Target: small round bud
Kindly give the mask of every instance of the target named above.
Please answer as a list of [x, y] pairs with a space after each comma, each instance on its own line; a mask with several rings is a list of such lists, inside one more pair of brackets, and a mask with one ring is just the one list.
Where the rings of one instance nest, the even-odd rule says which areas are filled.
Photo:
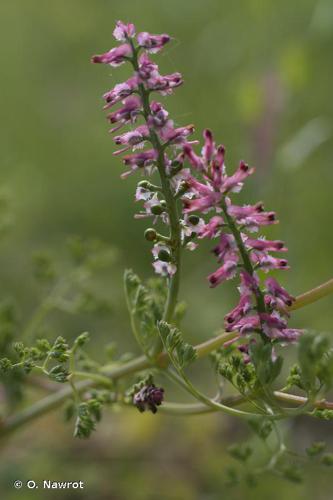
[[186, 193], [189, 188], [189, 186], [187, 182], [186, 181], [182, 181], [179, 186], [179, 188], [177, 194], [178, 196], [183, 194]]
[[171, 258], [169, 251], [165, 249], [161, 249], [158, 254], [158, 259], [164, 262], [170, 262]]
[[155, 241], [157, 237], [157, 233], [156, 233], [155, 229], [151, 228], [149, 228], [145, 230], [144, 236], [147, 241]]
[[167, 208], [167, 205], [165, 200], [161, 200], [160, 203], [160, 204], [163, 208]]
[[151, 213], [154, 215], [160, 215], [165, 211], [163, 207], [160, 205], [155, 205], [151, 207]]
[[188, 217], [188, 221], [193, 225], [197, 225], [199, 223], [200, 219], [197, 215], [191, 215]]

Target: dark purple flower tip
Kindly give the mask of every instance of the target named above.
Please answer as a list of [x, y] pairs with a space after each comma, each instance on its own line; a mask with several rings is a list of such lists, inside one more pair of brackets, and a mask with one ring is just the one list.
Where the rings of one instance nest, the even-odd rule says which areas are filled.
[[135, 394], [133, 398], [133, 404], [137, 407], [140, 412], [144, 412], [146, 410], [150, 410], [154, 415], [157, 411], [157, 406], [160, 406], [162, 404], [164, 397], [164, 388], [158, 388], [153, 384], [140, 388], [140, 391]]
[[247, 172], [249, 169], [249, 165], [243, 161], [241, 161], [239, 165], [239, 169], [243, 171], [243, 172]]

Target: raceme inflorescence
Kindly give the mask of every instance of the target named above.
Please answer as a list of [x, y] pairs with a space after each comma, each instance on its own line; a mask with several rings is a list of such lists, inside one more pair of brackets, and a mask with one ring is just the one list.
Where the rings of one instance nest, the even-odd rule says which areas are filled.
[[[218, 269], [208, 276], [209, 286], [214, 287], [227, 280], [240, 276], [240, 302], [225, 318], [226, 330], [239, 332], [233, 340], [244, 339], [239, 348], [248, 361], [250, 344], [245, 337], [257, 332], [265, 343], [288, 343], [296, 341], [301, 333], [298, 329], [288, 328], [288, 307], [292, 305], [293, 297], [271, 276], [261, 283], [257, 272], [289, 268], [287, 260], [275, 255], [288, 251], [281, 240], [272, 241], [256, 235], [261, 227], [277, 223], [276, 213], [264, 209], [263, 203], [239, 206], [233, 203], [233, 195], [241, 190], [247, 177], [255, 172], [243, 160], [232, 175], [228, 175], [225, 164], [225, 149], [223, 145], [216, 146], [211, 130], [206, 129], [203, 134], [204, 143], [199, 156], [194, 149], [198, 141], [189, 140], [194, 131], [193, 124], [177, 127], [164, 106], [155, 99], [155, 95], [168, 96], [184, 82], [181, 73], [161, 75], [157, 64], [151, 60], [150, 55], [159, 52], [171, 40], [167, 34], [153, 35], [146, 32], [140, 33], [136, 37], [134, 24], [125, 24], [119, 21], [114, 31], [114, 36], [120, 45], [101, 55], [94, 56], [91, 61], [116, 66], [129, 62], [134, 72], [127, 81], [120, 83], [104, 94], [105, 107], [108, 111], [121, 101], [120, 109], [108, 113], [107, 118], [113, 126], [114, 142], [122, 147], [113, 154], [118, 155], [126, 153], [123, 157], [123, 164], [130, 169], [122, 174], [123, 178], [138, 171], [150, 178], [157, 170], [161, 179], [161, 186], [157, 186], [147, 180], [139, 181], [134, 199], [143, 203], [143, 208], [135, 217], [149, 217], [155, 225], [159, 220], [166, 226], [167, 234], [161, 234], [152, 228], [146, 229], [146, 238], [154, 243], [152, 250], [154, 259], [153, 266], [156, 273], [167, 276], [171, 284], [179, 282], [181, 249], [195, 250], [200, 238], [219, 239], [213, 250], [219, 263]], [[125, 125], [130, 125], [130, 130], [118, 134]], [[167, 320], [172, 320], [172, 307], [167, 313]], [[172, 292], [177, 295], [177, 284]]]
[[[102, 415], [102, 406], [133, 405], [141, 412], [181, 414], [185, 416], [217, 412], [244, 418], [261, 441], [266, 441], [274, 430], [275, 436], [267, 461], [263, 466], [249, 465], [252, 449], [250, 445], [232, 445], [229, 454], [246, 466], [245, 477], [250, 479], [269, 471], [297, 482], [300, 478], [299, 471], [291, 463], [277, 421], [303, 414], [327, 420], [333, 420], [333, 404], [325, 399], [333, 383], [333, 355], [328, 338], [316, 332], [305, 331], [289, 326], [290, 313], [333, 292], [333, 280], [295, 298], [277, 281], [276, 271], [289, 269], [284, 241], [264, 237], [265, 228], [278, 223], [275, 212], [265, 209], [262, 201], [252, 204], [237, 204], [237, 196], [248, 177], [256, 171], [243, 161], [230, 173], [225, 164], [225, 146], [216, 144], [210, 129], [203, 130], [203, 144], [194, 138], [194, 124], [178, 126], [165, 108], [164, 98], [174, 93], [184, 82], [179, 72], [162, 75], [153, 57], [172, 41], [168, 34], [137, 33], [133, 24], [118, 21], [113, 33], [118, 45], [105, 53], [93, 56], [91, 61], [117, 67], [124, 64], [132, 70], [126, 82], [118, 83], [102, 96], [116, 147], [115, 156], [121, 157], [124, 165], [123, 180], [133, 174], [141, 174], [135, 193], [135, 201], [140, 205], [134, 218], [150, 220], [144, 235], [151, 246], [154, 277], [144, 282], [131, 270], [126, 270], [124, 278], [125, 293], [131, 328], [143, 354], [134, 359], [129, 355], [114, 359], [114, 347], [108, 349], [110, 360], [106, 365], [92, 359], [85, 349], [90, 336], [85, 332], [68, 341], [61, 336], [52, 341], [40, 337], [38, 328], [51, 310], [65, 308], [73, 312], [83, 302], [80, 294], [75, 301], [69, 291], [85, 282], [97, 264], [110, 260], [104, 248], [96, 244], [87, 246], [77, 239], [73, 247], [77, 268], [56, 283], [26, 330], [26, 338], [36, 341], [32, 348], [19, 341], [10, 346], [11, 335], [3, 350], [8, 356], [0, 360], [3, 383], [8, 390], [14, 384], [24, 384], [30, 371], [67, 386], [19, 413], [2, 420], [0, 434], [5, 435], [65, 401], [67, 419], [76, 416], [74, 436], [88, 438]], [[224, 331], [195, 346], [186, 342], [179, 326], [185, 311], [184, 303], [178, 300], [182, 260], [188, 251], [194, 251], [203, 239], [215, 240], [212, 251], [217, 261], [217, 268], [206, 278], [211, 289], [232, 279], [239, 292], [239, 303], [224, 315]], [[187, 366], [209, 354], [217, 382], [217, 395], [212, 397], [199, 390], [187, 374]], [[155, 384], [154, 378], [162, 375], [194, 397], [195, 403], [171, 403], [166, 388]], [[307, 448], [306, 454], [326, 465], [333, 465], [333, 455], [323, 453], [324, 443], [315, 443]], [[292, 343], [297, 351], [297, 361], [291, 368], [282, 370], [285, 348]], [[55, 279], [48, 259], [39, 258], [39, 275], [48, 282]], [[11, 309], [0, 307], [0, 316], [12, 330], [15, 323]], [[95, 296], [84, 294], [84, 304], [96, 310]], [[239, 472], [230, 473], [229, 482], [234, 482]]]

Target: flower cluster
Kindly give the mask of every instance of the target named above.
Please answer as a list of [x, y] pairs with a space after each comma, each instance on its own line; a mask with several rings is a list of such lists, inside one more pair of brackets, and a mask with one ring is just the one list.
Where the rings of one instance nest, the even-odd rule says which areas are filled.
[[[180, 197], [184, 189], [184, 174], [182, 170], [184, 155], [178, 150], [185, 145], [190, 146], [188, 138], [194, 131], [193, 125], [176, 127], [168, 112], [158, 100], [150, 100], [150, 95], [155, 92], [163, 96], [171, 94], [175, 88], [184, 83], [181, 74], [176, 72], [168, 75], [161, 75], [157, 65], [149, 56], [161, 50], [171, 39], [167, 34], [153, 35], [143, 31], [135, 37], [135, 28], [133, 24], [128, 24], [118, 21], [113, 34], [120, 45], [101, 55], [93, 56], [92, 62], [109, 64], [114, 67], [129, 61], [135, 72], [126, 82], [120, 83], [104, 94], [105, 106], [107, 110], [120, 103], [119, 108], [106, 115], [112, 126], [111, 133], [118, 133], [114, 137], [115, 144], [121, 147], [114, 154], [128, 153], [123, 157], [123, 162], [127, 169], [122, 175], [123, 179], [138, 170], [149, 176], [158, 170], [162, 181], [163, 189], [146, 181], [140, 182], [136, 191], [135, 200], [143, 202], [143, 210], [137, 214], [136, 218], [151, 217], [154, 225], [160, 221], [170, 227], [169, 237], [163, 237], [153, 230], [147, 233], [155, 244], [152, 250], [154, 261], [153, 265], [156, 272], [166, 276], [173, 276], [177, 271], [176, 252], [175, 247], [179, 247], [182, 243], [190, 249], [196, 248], [191, 236], [199, 231], [199, 220], [194, 224], [187, 218], [180, 220], [176, 209], [172, 210], [170, 206], [176, 196]], [[120, 134], [119, 130], [125, 125], [130, 125], [131, 129]], [[139, 117], [145, 122], [137, 125]], [[192, 230], [196, 224], [196, 230]]]
[[[217, 146], [210, 130], [204, 130], [204, 144], [199, 156], [194, 148], [198, 141], [189, 141], [189, 137], [194, 131], [193, 125], [177, 127], [162, 104], [150, 96], [156, 92], [163, 96], [170, 94], [184, 81], [179, 73], [162, 76], [156, 63], [150, 59], [150, 54], [160, 51], [171, 39], [167, 34], [155, 35], [144, 32], [135, 35], [135, 26], [118, 21], [113, 35], [121, 44], [102, 55], [93, 56], [92, 62], [117, 66], [129, 61], [134, 71], [130, 78], [104, 94], [105, 109], [109, 109], [120, 102], [118, 109], [109, 113], [107, 117], [113, 127], [114, 141], [120, 148], [114, 154], [125, 154], [123, 161], [128, 170], [121, 177], [126, 177], [137, 170], [149, 176], [158, 171], [161, 187], [146, 180], [139, 182], [134, 199], [143, 203], [143, 209], [136, 214], [136, 218], [151, 218], [153, 224], [161, 222], [170, 228], [167, 237], [150, 228], [145, 231], [146, 240], [153, 242], [154, 271], [171, 279], [177, 275], [181, 248], [195, 249], [197, 245], [196, 238], [219, 238], [213, 250], [220, 267], [208, 277], [211, 288], [225, 281], [240, 275], [240, 302], [225, 318], [226, 330], [238, 332], [239, 337], [258, 332], [264, 341], [283, 342], [295, 341], [302, 332], [287, 327], [288, 309], [294, 299], [271, 277], [261, 284], [257, 272], [289, 268], [287, 260], [275, 254], [288, 251], [282, 241], [255, 237], [253, 233], [258, 232], [260, 227], [278, 223], [274, 212], [265, 210], [261, 202], [251, 205], [240, 206], [233, 203], [232, 194], [241, 191], [244, 182], [255, 170], [242, 161], [232, 175], [227, 174], [225, 164], [225, 149], [223, 145]], [[125, 125], [131, 125], [130, 129], [120, 134], [119, 130]], [[241, 345], [241, 349], [247, 356], [248, 344]], [[205, 221], [205, 214], [212, 213], [211, 219]], [[182, 215], [178, 205], [181, 200]], [[142, 124], [137, 123], [139, 118], [143, 120]]]
[[[242, 188], [245, 179], [255, 171], [242, 161], [232, 176], [227, 175], [225, 164], [225, 147], [215, 145], [212, 134], [209, 130], [204, 130], [204, 145], [199, 157], [190, 145], [184, 145], [184, 154], [196, 175], [189, 175], [186, 180], [189, 187], [184, 203], [184, 212], [189, 213], [195, 211], [207, 213], [213, 210], [214, 214], [202, 228], [199, 234], [200, 238], [218, 238], [218, 242], [213, 251], [220, 265], [217, 270], [208, 276], [210, 286], [215, 287], [226, 280], [233, 278], [238, 274], [240, 278], [240, 299], [238, 305], [225, 316], [225, 326], [227, 331], [239, 332], [239, 336], [257, 332], [274, 341], [288, 342], [297, 340], [302, 331], [287, 327], [288, 309], [295, 299], [272, 277], [267, 278], [262, 288], [257, 272], [261, 270], [265, 272], [277, 269], [289, 269], [287, 260], [270, 254], [288, 251], [283, 242], [279, 240], [268, 240], [263, 236], [254, 237], [250, 234], [258, 232], [260, 227], [278, 223], [275, 213], [265, 210], [261, 202], [251, 205], [240, 206], [234, 204], [231, 198], [232, 193], [238, 193]], [[240, 347], [243, 352], [247, 350], [247, 344]]]

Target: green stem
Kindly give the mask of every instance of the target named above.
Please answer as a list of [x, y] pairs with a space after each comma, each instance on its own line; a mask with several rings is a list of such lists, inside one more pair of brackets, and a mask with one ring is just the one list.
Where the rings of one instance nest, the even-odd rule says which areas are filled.
[[[149, 126], [151, 144], [157, 153], [157, 166], [161, 181], [162, 189], [166, 202], [170, 225], [170, 237], [173, 263], [176, 265], [176, 271], [174, 275], [170, 277], [169, 284], [168, 293], [163, 316], [163, 320], [169, 323], [172, 319], [177, 302], [180, 280], [181, 252], [181, 230], [178, 211], [177, 202], [174, 197], [171, 187], [169, 179], [166, 172], [166, 167], [164, 157], [164, 147], [161, 143], [158, 136], [153, 128]], [[149, 91], [147, 91], [141, 82], [138, 86], [138, 91], [142, 100], [143, 108], [143, 113], [147, 126], [149, 117], [151, 113], [149, 101]], [[132, 46], [133, 56], [131, 60], [134, 70], [137, 72], [139, 68], [137, 53], [132, 41], [129, 40]], [[161, 345], [159, 341], [156, 352], [160, 351]]]
[[[67, 386], [62, 389], [49, 395], [33, 404], [19, 413], [0, 421], [0, 436], [7, 436], [17, 429], [28, 423], [60, 406], [72, 393], [71, 386]], [[118, 379], [148, 368], [152, 366], [149, 360], [145, 356], [141, 356], [126, 363], [116, 366], [107, 365], [100, 371], [113, 381]], [[323, 297], [333, 293], [333, 279], [308, 292], [297, 297], [292, 309], [297, 309], [319, 300]], [[216, 349], [232, 338], [230, 333], [223, 333], [214, 338], [209, 340], [195, 347], [199, 358], [204, 356]], [[307, 403], [307, 398], [279, 391], [275, 391], [274, 396], [280, 401], [298, 406], [302, 406]], [[96, 382], [91, 380], [83, 380], [76, 385], [76, 389], [81, 393], [96, 385]], [[312, 404], [315, 408], [322, 408], [333, 409], [333, 403], [325, 400], [319, 400]], [[167, 353], [161, 353], [156, 360], [159, 366], [167, 366]], [[240, 402], [240, 396], [235, 396], [238, 405]], [[227, 404], [232, 406], [232, 402], [230, 399]], [[304, 296], [308, 297], [306, 301], [302, 300]], [[218, 411], [210, 408], [206, 411]], [[320, 287], [321, 293], [316, 292]]]
[[309, 291], [302, 294], [297, 297], [296, 300], [288, 310], [295, 310], [301, 308], [305, 306], [313, 303], [333, 293], [333, 278], [326, 282], [314, 288]]
[[[252, 276], [254, 273], [254, 269], [249, 256], [242, 239], [240, 232], [237, 227], [232, 217], [229, 215], [226, 204], [224, 198], [221, 203], [222, 210], [228, 225], [235, 239], [238, 248], [242, 258], [244, 267], [247, 272]], [[256, 294], [257, 307], [258, 313], [262, 313], [266, 312], [266, 309], [263, 295], [259, 287]], [[267, 339], [263, 333], [265, 341]]]

